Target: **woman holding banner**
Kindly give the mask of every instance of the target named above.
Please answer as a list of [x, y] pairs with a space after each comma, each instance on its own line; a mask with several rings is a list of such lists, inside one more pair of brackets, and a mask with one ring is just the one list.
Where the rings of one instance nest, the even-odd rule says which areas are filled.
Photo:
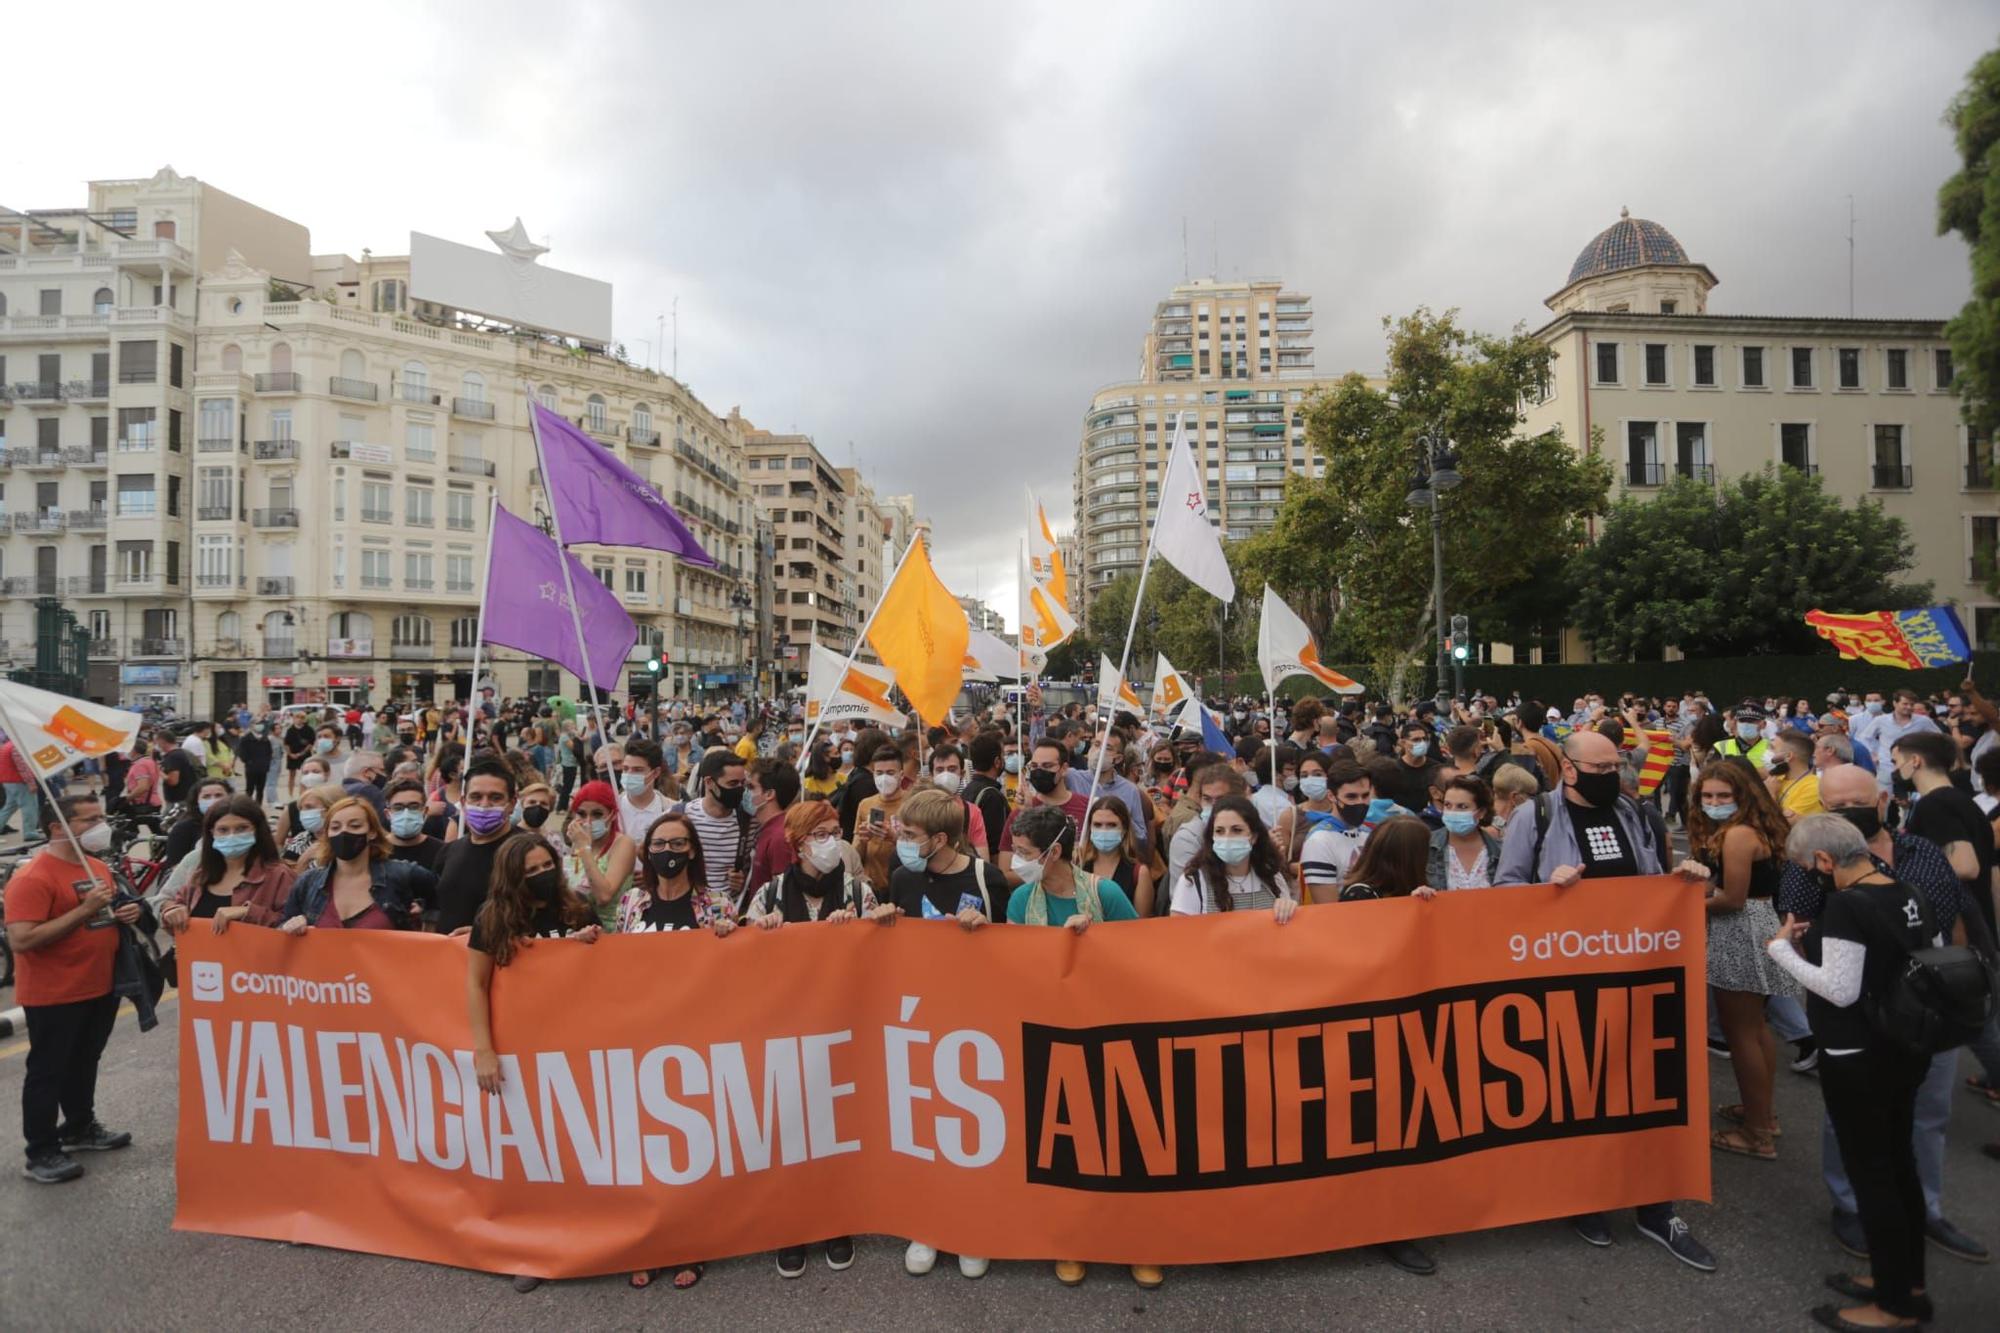
[[736, 925], [726, 901], [709, 890], [700, 840], [690, 817], [679, 811], [658, 816], [646, 830], [635, 884], [620, 897], [616, 932], [625, 934], [708, 929], [723, 937], [732, 932]]
[[1172, 915], [1192, 915], [1239, 910], [1271, 910], [1280, 926], [1290, 920], [1299, 905], [1290, 887], [1282, 857], [1247, 795], [1226, 795], [1215, 801], [1206, 818], [1200, 847], [1172, 892]]
[[282, 920], [281, 911], [293, 887], [295, 873], [281, 862], [266, 818], [255, 796], [237, 795], [210, 809], [195, 871], [161, 911], [162, 926], [177, 935], [197, 919], [210, 919], [215, 933], [223, 933], [231, 921], [243, 920], [254, 926], [276, 927]]
[[[371, 800], [344, 795], [329, 802], [321, 837], [308, 856], [313, 865], [299, 876], [286, 900], [280, 929], [296, 936], [313, 927], [332, 929], [405, 929], [420, 924], [422, 903], [434, 897], [438, 878], [416, 863], [392, 859], [393, 846]], [[337, 790], [331, 783], [321, 793]]]
[[[504, 1078], [492, 1027], [490, 997], [494, 968], [507, 966], [537, 940], [570, 937], [592, 944], [602, 931], [587, 900], [568, 890], [553, 850], [543, 838], [508, 835], [496, 855], [489, 894], [472, 923], [468, 941], [468, 1012], [474, 1050], [473, 1065], [479, 1088], [491, 1096], [499, 1093]], [[515, 1291], [525, 1293], [541, 1285], [538, 1277], [517, 1274], [512, 1280]], [[640, 1288], [651, 1283], [651, 1269], [632, 1273], [631, 1284]], [[695, 1276], [683, 1285], [692, 1286], [699, 1277], [699, 1265], [692, 1265]]]

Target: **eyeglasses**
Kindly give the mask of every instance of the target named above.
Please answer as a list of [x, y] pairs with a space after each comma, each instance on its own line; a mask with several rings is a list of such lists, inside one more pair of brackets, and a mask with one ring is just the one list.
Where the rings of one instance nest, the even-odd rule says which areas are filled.
[[1568, 761], [1580, 772], [1598, 775], [1616, 773], [1620, 767], [1620, 761], [1586, 762], [1572, 759]]
[[664, 843], [656, 842], [650, 846], [650, 851], [657, 851], [685, 852], [691, 849], [692, 843], [690, 839], [685, 837], [667, 839]]

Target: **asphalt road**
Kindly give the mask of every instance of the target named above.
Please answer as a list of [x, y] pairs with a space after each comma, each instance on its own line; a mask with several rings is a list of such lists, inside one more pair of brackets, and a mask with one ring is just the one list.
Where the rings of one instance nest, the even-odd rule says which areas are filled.
[[[127, 1009], [107, 1053], [98, 1096], [101, 1118], [138, 1136], [130, 1150], [85, 1158], [89, 1174], [70, 1185], [38, 1187], [8, 1169], [0, 1178], [0, 1330], [61, 1330], [421, 1327], [425, 1329], [682, 1327], [742, 1330], [815, 1327], [1014, 1329], [1036, 1327], [1519, 1329], [1806, 1329], [1810, 1307], [1831, 1298], [1820, 1278], [1850, 1264], [1831, 1242], [1817, 1162], [1818, 1087], [1813, 1079], [1780, 1075], [1781, 1160], [1774, 1165], [1718, 1155], [1714, 1175], [1719, 1205], [1686, 1204], [1683, 1215], [1722, 1263], [1712, 1276], [1688, 1270], [1632, 1231], [1629, 1214], [1614, 1218], [1615, 1247], [1594, 1251], [1556, 1222], [1443, 1238], [1431, 1243], [1441, 1271], [1426, 1279], [1403, 1274], [1367, 1250], [1258, 1263], [1170, 1270], [1164, 1288], [1145, 1294], [1118, 1268], [1097, 1266], [1080, 1289], [1059, 1287], [1045, 1263], [999, 1263], [979, 1282], [962, 1279], [948, 1256], [922, 1280], [901, 1271], [902, 1241], [864, 1237], [853, 1269], [833, 1274], [815, 1255], [804, 1279], [780, 1281], [767, 1254], [713, 1263], [695, 1291], [631, 1291], [619, 1277], [566, 1282], [518, 1296], [504, 1278], [360, 1254], [172, 1231], [177, 1013], [170, 1001], [159, 1029], [142, 1037]], [[1946, 1181], [1946, 1211], [1961, 1227], [2000, 1247], [2000, 1165], [1979, 1155], [1979, 1142], [2000, 1136], [2000, 1115], [1962, 1096], [1955, 1110]], [[1930, 1273], [1942, 1329], [1992, 1329], [2000, 1317], [2000, 1265], [1971, 1266], [1932, 1251]], [[11, 1118], [23, 1072], [25, 1042], [0, 1043], [0, 1100]], [[1726, 1061], [1711, 1060], [1718, 1102], [1733, 1091]]]

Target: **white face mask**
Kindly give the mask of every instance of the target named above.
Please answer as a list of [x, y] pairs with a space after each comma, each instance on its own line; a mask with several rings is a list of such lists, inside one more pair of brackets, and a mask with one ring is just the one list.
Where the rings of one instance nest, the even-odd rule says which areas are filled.
[[1036, 885], [1042, 880], [1046, 867], [1041, 858], [1027, 858], [1014, 853], [1011, 863], [1014, 872], [1024, 885]]
[[808, 839], [804, 844], [805, 857], [815, 870], [823, 874], [830, 871], [843, 862], [841, 843], [835, 838], [821, 839]]
[[959, 773], [948, 771], [941, 771], [933, 775], [933, 781], [939, 789], [949, 794], [957, 794], [963, 782]]
[[109, 850], [112, 842], [112, 831], [109, 823], [100, 823], [77, 835], [76, 841], [81, 850], [91, 853], [101, 853]]
[[879, 795], [886, 799], [894, 795], [899, 790], [901, 783], [901, 778], [899, 774], [889, 773], [877, 773], [873, 779]]

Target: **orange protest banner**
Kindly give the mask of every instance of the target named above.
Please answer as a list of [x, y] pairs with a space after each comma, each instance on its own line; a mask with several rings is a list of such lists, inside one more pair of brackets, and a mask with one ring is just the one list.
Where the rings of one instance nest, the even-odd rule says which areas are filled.
[[1662, 877], [1314, 907], [1280, 928], [1268, 912], [1098, 925], [1085, 932], [928, 922], [792, 925], [780, 930], [537, 941], [494, 979], [492, 1010], [504, 1090], [482, 1095], [472, 1074], [463, 944], [425, 935], [314, 930], [299, 939], [249, 927], [184, 934], [177, 1227], [384, 1253], [499, 1272], [568, 1277], [721, 1257], [853, 1233], [889, 1233], [980, 1256], [1179, 1264], [1275, 1257], [1709, 1194], [1702, 909], [1698, 890]]

